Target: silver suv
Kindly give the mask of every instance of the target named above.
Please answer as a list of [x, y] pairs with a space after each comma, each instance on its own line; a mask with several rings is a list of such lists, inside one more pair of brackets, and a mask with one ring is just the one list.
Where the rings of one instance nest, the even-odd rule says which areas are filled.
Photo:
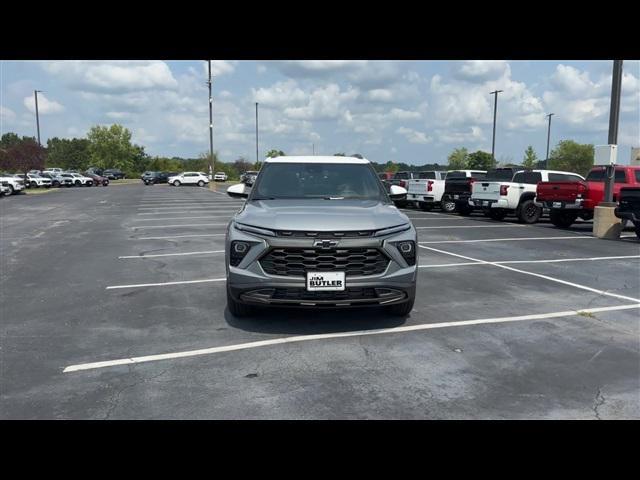
[[227, 306], [235, 317], [250, 314], [255, 306], [329, 307], [334, 308], [369, 306], [386, 307], [390, 314], [406, 316], [414, 305], [417, 273], [417, 233], [409, 219], [393, 205], [392, 198], [407, 194], [405, 189], [394, 185], [388, 195], [368, 160], [348, 157], [314, 157], [281, 157], [266, 159], [249, 194], [245, 184], [234, 185], [227, 190], [230, 196], [247, 198], [245, 205], [232, 219], [227, 228], [225, 251], [227, 282]]

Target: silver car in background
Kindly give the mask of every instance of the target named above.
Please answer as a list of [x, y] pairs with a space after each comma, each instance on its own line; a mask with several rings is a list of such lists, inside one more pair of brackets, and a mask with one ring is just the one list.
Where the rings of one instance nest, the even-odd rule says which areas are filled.
[[314, 157], [281, 157], [266, 159], [249, 194], [245, 193], [246, 184], [234, 185], [228, 189], [229, 195], [247, 197], [245, 205], [232, 219], [227, 228], [225, 252], [227, 279], [227, 306], [233, 315], [240, 316], [250, 314], [255, 306], [287, 306], [317, 308], [325, 307], [338, 308], [369, 306], [385, 307], [390, 314], [405, 316], [411, 311], [415, 297], [417, 270], [417, 234], [409, 218], [396, 208], [392, 201], [393, 196], [407, 194], [404, 188], [393, 186], [388, 194], [368, 160], [348, 157]]

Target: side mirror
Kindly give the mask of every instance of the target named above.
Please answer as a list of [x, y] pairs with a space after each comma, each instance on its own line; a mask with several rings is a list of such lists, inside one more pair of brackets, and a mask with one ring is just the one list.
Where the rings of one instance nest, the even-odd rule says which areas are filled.
[[403, 198], [407, 193], [406, 189], [397, 185], [391, 185], [389, 191], [389, 195], [392, 200], [399, 200]]
[[239, 184], [234, 185], [230, 186], [227, 190], [227, 193], [230, 197], [235, 198], [247, 198], [248, 196], [248, 192], [246, 192], [247, 189], [245, 184], [241, 183]]

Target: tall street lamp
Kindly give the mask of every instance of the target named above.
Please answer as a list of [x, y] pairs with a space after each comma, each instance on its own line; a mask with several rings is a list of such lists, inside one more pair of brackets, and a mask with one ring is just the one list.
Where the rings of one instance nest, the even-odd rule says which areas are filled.
[[258, 102], [255, 102], [255, 113], [256, 121], [255, 125], [256, 129], [255, 131], [256, 151], [256, 165], [259, 161], [259, 157], [258, 138]]
[[34, 90], [35, 102], [36, 121], [37, 125], [37, 140], [39, 145], [41, 145], [40, 132], [39, 118], [38, 99], [38, 93], [43, 93], [43, 91], [38, 90]]
[[555, 114], [551, 113], [545, 116], [548, 117], [548, 129], [547, 144], [545, 162], [545, 168], [548, 168], [549, 153], [550, 141], [551, 118], [551, 117]]
[[[623, 60], [614, 60], [613, 64], [612, 83], [610, 111], [608, 145], [617, 145], [619, 117], [620, 109], [621, 91]], [[609, 165], [606, 169], [607, 177], [605, 185], [604, 202], [613, 202], [613, 193], [615, 169], [615, 165]]]
[[209, 168], [211, 177], [214, 169], [213, 148], [213, 125], [212, 110], [213, 106], [212, 91], [212, 81], [211, 64], [211, 60], [208, 60], [208, 79], [207, 86], [208, 84], [209, 102], [209, 129], [210, 157], [210, 161]]
[[490, 92], [490, 94], [495, 95], [494, 104], [493, 130], [492, 149], [492, 158], [495, 163], [495, 145], [496, 125], [497, 107], [497, 103], [498, 93], [504, 92], [501, 90], [495, 90], [497, 91]]

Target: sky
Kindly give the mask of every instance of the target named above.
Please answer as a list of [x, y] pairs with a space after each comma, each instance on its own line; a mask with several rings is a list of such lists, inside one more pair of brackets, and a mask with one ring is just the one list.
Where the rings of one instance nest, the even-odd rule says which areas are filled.
[[[249, 61], [213, 60], [214, 149], [222, 161], [229, 162], [241, 157], [255, 161], [255, 102], [259, 102], [259, 157], [263, 157], [269, 149], [279, 149], [290, 155], [358, 153], [377, 163], [392, 161], [411, 164], [446, 163], [448, 154], [456, 147], [491, 152], [494, 90], [504, 90], [497, 98], [496, 159], [505, 162], [521, 162], [527, 145], [532, 145], [541, 160], [546, 156], [547, 114], [552, 113], [551, 148], [564, 138], [597, 145], [607, 143], [611, 86], [612, 61], [311, 61]], [[134, 142], [144, 146], [150, 155], [194, 158], [209, 151], [208, 117], [207, 63], [203, 61], [0, 61], [0, 132], [36, 136], [34, 89], [42, 90], [38, 97], [42, 143], [52, 137], [83, 137], [92, 125], [122, 124], [132, 131]], [[619, 163], [629, 163], [630, 148], [640, 146], [640, 61], [624, 61], [619, 137]]]

